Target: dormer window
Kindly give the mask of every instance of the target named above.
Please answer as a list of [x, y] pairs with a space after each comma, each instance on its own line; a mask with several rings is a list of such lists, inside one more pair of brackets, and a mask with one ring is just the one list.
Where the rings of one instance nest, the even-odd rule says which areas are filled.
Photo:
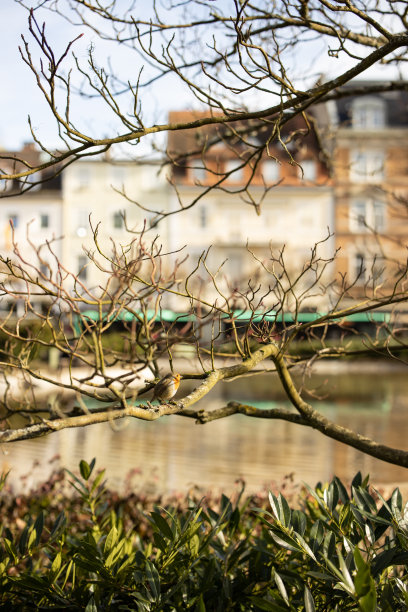
[[352, 126], [356, 129], [376, 129], [385, 127], [386, 123], [386, 111], [385, 102], [383, 99], [375, 97], [364, 97], [364, 96], [355, 100], [352, 105]]
[[244, 171], [242, 165], [242, 160], [229, 160], [225, 162], [224, 172], [228, 175], [227, 177], [228, 181], [233, 182], [242, 182], [244, 178]]
[[280, 174], [280, 168], [278, 162], [273, 159], [269, 159], [264, 161], [262, 165], [262, 174], [265, 184], [272, 184], [279, 180]]
[[192, 166], [190, 170], [193, 182], [196, 184], [200, 184], [206, 181], [207, 179], [207, 169], [203, 162], [199, 160], [194, 160], [194, 165]]
[[308, 159], [303, 161], [299, 162], [301, 167], [298, 167], [298, 173], [300, 178], [307, 181], [315, 181], [317, 177], [317, 168], [316, 161]]

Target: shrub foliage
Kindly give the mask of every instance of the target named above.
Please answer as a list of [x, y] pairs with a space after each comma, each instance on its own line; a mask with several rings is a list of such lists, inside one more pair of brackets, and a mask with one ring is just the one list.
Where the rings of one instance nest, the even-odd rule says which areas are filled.
[[187, 499], [181, 504], [156, 505], [146, 513], [144, 499], [133, 496], [121, 499], [105, 488], [103, 471], [95, 474], [93, 462], [80, 461], [80, 475], [68, 474], [76, 495], [57, 495], [58, 483], [32, 500], [6, 496], [3, 476], [0, 578], [0, 609], [69, 609], [93, 612], [99, 610], [173, 611], [186, 610], [206, 611], [243, 610], [298, 611], [359, 610], [363, 612], [407, 610], [408, 606], [407, 562], [408, 558], [408, 512], [397, 488], [387, 501], [357, 474], [349, 490], [335, 477], [329, 485], [305, 489], [293, 509], [284, 496], [269, 493], [269, 507], [254, 507], [256, 500], [240, 496], [233, 501], [222, 495], [220, 499], [195, 503]]

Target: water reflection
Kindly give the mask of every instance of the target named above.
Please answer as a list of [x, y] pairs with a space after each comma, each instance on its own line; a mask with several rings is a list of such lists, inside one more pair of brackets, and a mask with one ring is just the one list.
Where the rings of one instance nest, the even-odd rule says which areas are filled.
[[[2, 468], [12, 468], [11, 482], [19, 489], [46, 477], [52, 467], [59, 465], [75, 470], [80, 459], [96, 457], [99, 467], [106, 467], [110, 485], [122, 487], [125, 475], [131, 470], [141, 470], [135, 478], [135, 485], [151, 491], [184, 491], [194, 484], [204, 489], [215, 488], [231, 491], [237, 478], [246, 480], [248, 490], [256, 490], [293, 472], [295, 479], [315, 484], [319, 480], [327, 480], [334, 474], [347, 480], [358, 470], [369, 474], [375, 484], [408, 483], [408, 472], [404, 469], [381, 462], [334, 441], [311, 429], [283, 422], [236, 416], [217, 421], [202, 426], [182, 417], [167, 417], [152, 423], [132, 420], [122, 431], [116, 432], [107, 424], [62, 431], [41, 439], [24, 441], [4, 446], [1, 458]], [[389, 371], [382, 377], [373, 374], [316, 376], [310, 383], [323, 396], [334, 391], [333, 399], [326, 398], [314, 404], [332, 420], [388, 445], [408, 449], [406, 417], [408, 399], [408, 379], [404, 372]], [[283, 405], [279, 384], [268, 376], [255, 379], [241, 379], [236, 385], [226, 384], [209, 399], [215, 407], [232, 398], [255, 402], [260, 406], [270, 407], [265, 397], [273, 397], [273, 401]], [[19, 478], [30, 470], [33, 461], [41, 462], [26, 481]], [[50, 466], [49, 461], [57, 454], [61, 458]]]

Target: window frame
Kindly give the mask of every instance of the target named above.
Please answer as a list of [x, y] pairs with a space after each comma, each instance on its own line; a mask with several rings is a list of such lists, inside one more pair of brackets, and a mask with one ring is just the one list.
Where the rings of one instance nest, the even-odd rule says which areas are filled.
[[224, 173], [226, 174], [230, 172], [234, 172], [229, 176], [227, 177], [227, 181], [233, 183], [241, 183], [244, 181], [245, 175], [244, 171], [243, 160], [234, 158], [234, 159], [225, 160], [224, 165]]
[[350, 153], [350, 169], [349, 177], [352, 182], [357, 183], [372, 183], [377, 184], [383, 182], [385, 179], [385, 162], [386, 160], [385, 151], [381, 149], [374, 149], [370, 150], [366, 149], [352, 149]]
[[[40, 213], [40, 228], [43, 229], [49, 229], [50, 225], [50, 217], [49, 213]], [[43, 222], [46, 218], [46, 224], [43, 223]]]
[[[265, 159], [262, 164], [262, 176], [264, 181], [266, 185], [275, 183], [280, 180], [280, 167], [279, 163], [275, 160], [271, 159]], [[277, 171], [272, 173], [268, 172], [268, 168], [275, 170]]]
[[87, 281], [89, 276], [88, 273], [88, 268], [89, 260], [86, 255], [82, 254], [81, 255], [77, 255], [77, 278], [82, 281]]
[[[115, 230], [123, 230], [125, 227], [124, 218], [123, 213], [124, 215], [124, 210], [118, 210], [113, 212], [112, 219], [112, 228]], [[119, 224], [116, 224], [118, 220]]]
[[[350, 264], [349, 268], [351, 272], [351, 277], [355, 285], [358, 287], [364, 286], [368, 282], [373, 282], [377, 285], [384, 283], [385, 273], [384, 258], [379, 254], [368, 254], [362, 253], [363, 249], [353, 251], [350, 260]], [[375, 269], [381, 264], [381, 269], [377, 275]], [[358, 276], [358, 271], [361, 274]]]
[[[386, 203], [382, 200], [371, 197], [366, 197], [362, 196], [351, 200], [349, 210], [349, 230], [353, 233], [368, 233], [371, 231], [378, 233], [383, 233], [386, 229]], [[364, 210], [364, 214], [360, 214], [356, 211], [359, 207]], [[380, 215], [375, 212], [377, 207], [377, 211], [381, 208], [382, 212]], [[376, 219], [381, 219], [381, 223], [377, 223]]]
[[[317, 179], [317, 161], [314, 159], [305, 159], [299, 162], [300, 168], [298, 166], [298, 174], [300, 179], [304, 181], [308, 181], [315, 182]], [[313, 172], [310, 175], [310, 169], [313, 168]]]
[[353, 129], [380, 129], [386, 127], [387, 123], [386, 110], [386, 104], [385, 100], [379, 97], [370, 97], [364, 96], [353, 101], [351, 113], [351, 121]]

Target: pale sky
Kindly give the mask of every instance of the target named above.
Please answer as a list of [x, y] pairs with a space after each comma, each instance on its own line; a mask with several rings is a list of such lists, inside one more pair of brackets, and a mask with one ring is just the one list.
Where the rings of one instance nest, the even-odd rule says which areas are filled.
[[[18, 47], [23, 44], [21, 33], [31, 45], [32, 52], [35, 52], [35, 45], [28, 30], [28, 12], [12, 0], [0, 0], [0, 54], [3, 59], [0, 63], [0, 109], [2, 119], [0, 123], [0, 148], [15, 150], [19, 148], [23, 142], [32, 140], [27, 121], [28, 114], [30, 114], [33, 125], [49, 147], [56, 146], [58, 142], [55, 122], [42, 95], [35, 82], [35, 78], [28, 66], [22, 61]], [[62, 52], [68, 42], [83, 32], [83, 37], [76, 41], [72, 49], [83, 64], [87, 62], [90, 45], [96, 45], [96, 56], [112, 52], [112, 46], [100, 41], [96, 35], [88, 29], [74, 26], [49, 11], [42, 11], [41, 23], [45, 18], [47, 35], [55, 50]], [[76, 97], [73, 106], [83, 127], [102, 137], [114, 134], [114, 126], [105, 123], [111, 119], [104, 105], [93, 102]], [[174, 109], [183, 109], [187, 103], [180, 93], [180, 88], [168, 86], [165, 96], [159, 95], [153, 100], [150, 93], [145, 92], [144, 96], [149, 102], [145, 105], [152, 114], [161, 112], [161, 121], [165, 120], [168, 111]], [[115, 47], [115, 59], [132, 79], [137, 75], [137, 70], [133, 70], [134, 54], [119, 50]], [[64, 64], [67, 67], [73, 64], [72, 58], [67, 58]]]
[[[25, 35], [28, 40], [32, 40], [28, 32], [27, 11], [13, 0], [0, 0], [0, 55], [2, 59], [0, 66], [0, 109], [1, 113], [0, 132], [0, 148], [17, 150], [23, 142], [32, 140], [27, 123], [27, 115], [30, 114], [35, 128], [49, 147], [57, 146], [58, 142], [55, 121], [52, 117], [29, 69], [20, 57], [18, 46], [22, 44], [21, 33]], [[61, 52], [68, 42], [83, 32], [84, 36], [76, 42], [73, 49], [81, 62], [86, 63], [88, 49], [92, 44], [96, 44], [96, 57], [107, 54], [108, 43], [100, 42], [96, 35], [88, 29], [76, 27], [48, 11], [43, 11], [39, 19], [46, 19], [46, 32], [53, 47]], [[174, 81], [166, 81], [166, 86], [143, 92], [145, 106], [151, 114], [148, 118], [148, 123], [157, 120], [164, 121], [169, 110], [179, 110], [188, 107], [189, 99], [184, 90]], [[81, 126], [95, 135], [102, 137], [115, 134], [115, 126], [104, 106], [96, 101], [83, 100], [76, 98], [74, 106], [76, 113], [76, 119]], [[308, 63], [302, 56], [302, 64], [308, 72], [312, 63], [314, 70], [327, 74], [332, 67], [337, 74], [349, 67], [344, 56], [338, 60], [330, 60], [324, 51], [313, 58], [311, 53]], [[136, 56], [115, 47], [114, 59], [126, 75], [135, 80], [137, 73]], [[385, 77], [384, 68], [377, 68], [365, 76], [373, 78]], [[70, 57], [64, 66], [73, 65]], [[256, 102], [260, 103], [258, 95]]]
[[[16, 149], [23, 141], [32, 140], [27, 123], [27, 115], [31, 114], [35, 126], [40, 128], [46, 137], [50, 137], [54, 132], [45, 116], [46, 107], [41, 95], [35, 84], [34, 79], [28, 67], [23, 63], [17, 47], [22, 44], [21, 34], [28, 34], [27, 11], [12, 0], [1, 0], [0, 5], [0, 46], [2, 61], [0, 65], [0, 108], [1, 112], [0, 133], [0, 147], [5, 148]], [[61, 37], [65, 36], [69, 25], [63, 23], [58, 26], [58, 32]], [[52, 27], [54, 20], [50, 14], [49, 20]]]

